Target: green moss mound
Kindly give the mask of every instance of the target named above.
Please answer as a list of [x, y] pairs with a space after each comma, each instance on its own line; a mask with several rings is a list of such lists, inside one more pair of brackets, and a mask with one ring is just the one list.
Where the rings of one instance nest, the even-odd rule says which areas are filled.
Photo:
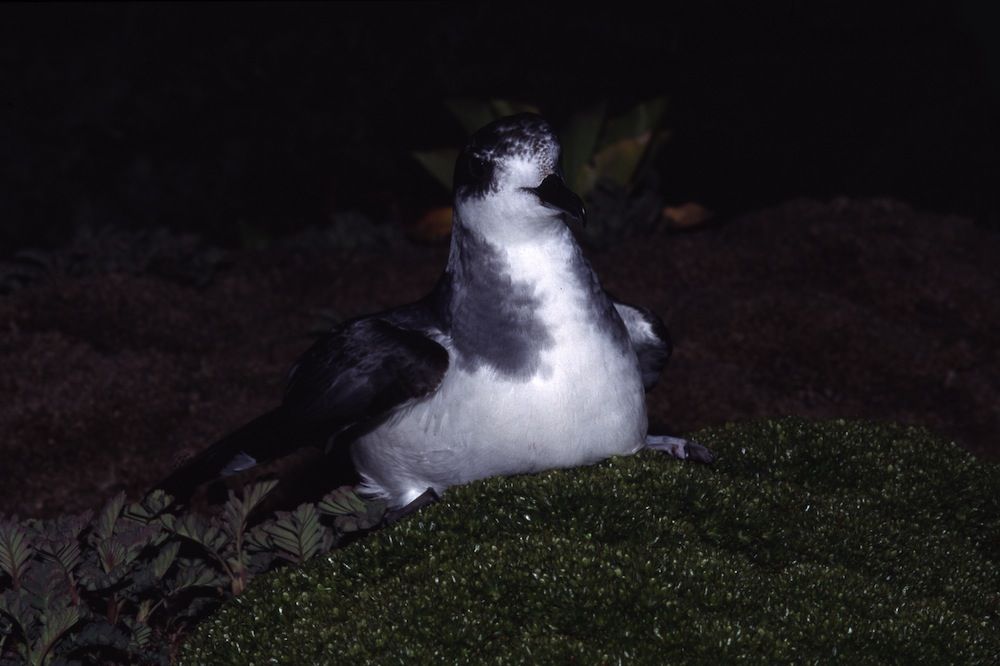
[[248, 592], [204, 623], [182, 649], [182, 664], [639, 663], [728, 663], [734, 660], [861, 663], [997, 663], [1000, 658], [1000, 468], [975, 461], [968, 454], [920, 429], [839, 421], [823, 423], [783, 420], [729, 426], [697, 432], [696, 438], [720, 455], [713, 467], [679, 463], [650, 452], [585, 468], [507, 479], [492, 479], [448, 491], [444, 500], [393, 526], [300, 568], [282, 570], [256, 580]]

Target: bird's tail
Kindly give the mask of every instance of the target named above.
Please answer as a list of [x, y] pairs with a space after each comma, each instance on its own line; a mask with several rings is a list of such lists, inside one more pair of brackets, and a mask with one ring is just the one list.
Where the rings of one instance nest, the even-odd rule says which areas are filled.
[[297, 443], [288, 441], [293, 434], [287, 426], [287, 420], [281, 409], [277, 408], [258, 417], [194, 456], [156, 485], [153, 489], [161, 489], [173, 496], [175, 502], [186, 503], [200, 486], [211, 481], [238, 473], [274, 459], [282, 453], [292, 450]]

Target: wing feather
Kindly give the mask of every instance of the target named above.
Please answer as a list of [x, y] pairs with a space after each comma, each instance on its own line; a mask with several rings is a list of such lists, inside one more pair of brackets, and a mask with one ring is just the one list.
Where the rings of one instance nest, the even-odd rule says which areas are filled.
[[[335, 438], [337, 434], [362, 431], [375, 426], [396, 409], [431, 393], [440, 383], [449, 365], [448, 351], [432, 338], [429, 331], [390, 323], [391, 313], [361, 318], [345, 323], [318, 339], [299, 359], [291, 370], [283, 402], [279, 407], [259, 417], [197, 454], [156, 486], [184, 501], [201, 485], [289, 454], [304, 446], [326, 446], [332, 441], [347, 442], [349, 438]], [[408, 311], [397, 318], [404, 324], [417, 325], [420, 319]]]
[[630, 340], [638, 358], [644, 387], [648, 391], [656, 384], [672, 353], [672, 342], [668, 331], [662, 320], [649, 309], [617, 302], [612, 299], [616, 309], [626, 326]]
[[349, 322], [319, 339], [303, 355], [291, 371], [282, 407], [291, 419], [304, 424], [323, 425], [333, 429], [378, 420], [396, 408], [430, 393], [439, 385], [449, 365], [449, 357], [445, 348], [422, 331], [402, 328], [381, 318], [369, 317]]

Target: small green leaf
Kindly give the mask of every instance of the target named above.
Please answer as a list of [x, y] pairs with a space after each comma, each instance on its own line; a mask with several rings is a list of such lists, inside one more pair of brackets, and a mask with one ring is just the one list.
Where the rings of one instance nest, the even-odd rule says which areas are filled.
[[608, 146], [623, 140], [635, 139], [644, 134], [651, 133], [658, 128], [666, 110], [667, 104], [666, 98], [660, 97], [637, 105], [623, 114], [607, 120], [601, 139], [600, 148]]
[[124, 492], [120, 492], [115, 497], [108, 501], [102, 509], [97, 519], [97, 523], [94, 529], [94, 535], [97, 540], [106, 540], [111, 538], [114, 533], [115, 526], [120, 516], [126, 500]]
[[118, 541], [110, 539], [99, 542], [97, 546], [98, 559], [105, 574], [110, 574], [123, 564], [126, 558], [126, 548]]
[[607, 179], [622, 187], [627, 187], [640, 164], [653, 135], [648, 132], [633, 138], [622, 139], [601, 149], [594, 157], [593, 164], [596, 180]]
[[159, 516], [160, 523], [163, 527], [165, 529], [171, 532], [175, 532], [176, 524], [178, 519], [177, 516], [171, 513], [166, 513]]
[[265, 525], [258, 525], [251, 529], [245, 536], [245, 542], [248, 547], [256, 551], [263, 552], [269, 551], [274, 547]]
[[244, 489], [243, 500], [244, 510], [247, 515], [255, 509], [260, 503], [278, 484], [278, 480], [268, 480], [255, 483]]
[[564, 175], [571, 189], [581, 196], [586, 196], [592, 184], [588, 185], [582, 170], [595, 151], [606, 116], [606, 101], [596, 106], [572, 115], [559, 139], [562, 146], [562, 166]]
[[180, 547], [180, 543], [176, 541], [172, 541], [163, 547], [152, 562], [152, 570], [154, 578], [158, 580], [163, 578], [174, 562]]
[[148, 625], [142, 624], [137, 624], [132, 630], [130, 645], [129, 647], [133, 650], [137, 651], [145, 648], [149, 645], [153, 635], [152, 629]]
[[450, 193], [453, 187], [453, 176], [456, 162], [459, 154], [458, 149], [443, 149], [412, 152], [413, 157]]
[[462, 126], [469, 136], [479, 129], [497, 118], [493, 105], [489, 102], [464, 98], [445, 100], [445, 104]]
[[242, 535], [246, 530], [249, 515], [254, 509], [279, 483], [276, 479], [252, 484], [243, 488], [242, 493], [242, 498], [231, 492], [224, 508], [224, 520], [223, 525], [232, 541], [239, 543], [242, 539]]
[[147, 524], [155, 520], [165, 511], [170, 507], [173, 498], [164, 491], [160, 489], [156, 489], [150, 493], [139, 502], [129, 504], [125, 507], [123, 516], [131, 521], [143, 524]]
[[321, 550], [325, 531], [319, 520], [319, 516], [314, 505], [306, 503], [301, 505], [292, 513], [281, 513], [279, 519], [273, 524], [266, 527], [272, 541], [279, 550], [282, 557], [296, 563], [304, 562]]
[[32, 555], [32, 546], [30, 538], [17, 522], [13, 521], [0, 522], [0, 570], [10, 576], [15, 590], [19, 588], [21, 579]]
[[382, 520], [386, 512], [386, 508], [383, 503], [373, 502], [363, 511], [347, 515], [337, 516], [334, 521], [334, 525], [337, 530], [342, 533], [347, 533], [370, 529], [378, 525]]
[[228, 578], [221, 575], [202, 561], [183, 557], [179, 562], [179, 568], [177, 576], [168, 585], [168, 595], [173, 596], [183, 590], [196, 587], [220, 587], [228, 582]]
[[36, 614], [28, 602], [25, 593], [16, 593], [12, 590], [5, 590], [0, 596], [0, 613], [10, 618], [17, 625], [22, 636], [31, 636], [37, 621]]
[[356, 515], [347, 515], [345, 516], [339, 516], [335, 519], [334, 524], [335, 528], [340, 532], [344, 534], [360, 531], [362, 528], [361, 523]]
[[196, 514], [189, 513], [177, 520], [173, 526], [174, 533], [197, 543], [213, 553], [218, 554], [226, 544], [227, 536], [218, 525], [212, 524]]
[[[532, 113], [539, 114], [539, 109], [535, 105], [524, 103], [501, 99], [492, 99], [489, 104], [493, 114], [493, 118], [487, 122], [511, 115], [522, 113]], [[475, 128], [477, 131], [482, 125]]]
[[336, 489], [324, 496], [317, 506], [318, 510], [324, 515], [336, 516], [353, 514], [365, 511], [366, 507], [365, 502], [350, 486], [344, 486]]
[[35, 651], [37, 658], [44, 660], [40, 663], [47, 663], [46, 656], [57, 640], [80, 620], [80, 612], [77, 606], [68, 606], [60, 609], [47, 611], [42, 617], [42, 629]]
[[341, 533], [353, 532], [374, 527], [381, 521], [386, 511], [386, 506], [384, 502], [377, 500], [366, 500], [361, 497], [348, 485], [337, 489], [328, 494], [317, 504], [317, 508], [322, 515], [335, 517], [334, 526]]
[[67, 576], [72, 574], [82, 561], [82, 556], [79, 543], [75, 537], [69, 540], [59, 542], [49, 541], [44, 541], [39, 544], [39, 550], [43, 556], [58, 565]]

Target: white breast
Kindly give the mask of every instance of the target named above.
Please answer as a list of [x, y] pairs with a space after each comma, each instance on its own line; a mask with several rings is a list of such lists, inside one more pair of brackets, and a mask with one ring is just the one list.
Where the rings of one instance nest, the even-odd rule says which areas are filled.
[[[365, 482], [362, 490], [388, 499], [395, 505], [404, 505], [431, 487], [441, 493], [446, 487], [493, 475], [510, 475], [593, 463], [612, 455], [633, 453], [642, 447], [647, 425], [644, 394], [637, 360], [630, 347], [623, 355], [621, 345], [605, 329], [595, 326], [587, 290], [569, 267], [579, 249], [569, 242], [517, 246], [507, 252], [513, 278], [534, 284], [541, 306], [539, 315], [554, 341], [542, 353], [540, 370], [529, 380], [504, 378], [486, 365], [469, 371], [454, 357], [439, 389], [431, 396], [395, 414], [389, 421], [354, 443], [353, 456]], [[440, 340], [455, 355], [447, 339]]]

